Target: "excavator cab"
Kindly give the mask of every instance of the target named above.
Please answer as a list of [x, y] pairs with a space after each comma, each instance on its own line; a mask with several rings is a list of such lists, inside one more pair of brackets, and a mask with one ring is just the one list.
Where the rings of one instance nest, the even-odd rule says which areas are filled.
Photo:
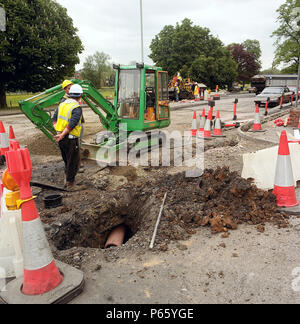
[[168, 87], [168, 74], [159, 68], [136, 64], [138, 66], [115, 67], [117, 70], [117, 79], [115, 91], [115, 100], [114, 104], [117, 109], [118, 115], [121, 123], [126, 123], [128, 131], [145, 131], [167, 127], [170, 125], [170, 113]]

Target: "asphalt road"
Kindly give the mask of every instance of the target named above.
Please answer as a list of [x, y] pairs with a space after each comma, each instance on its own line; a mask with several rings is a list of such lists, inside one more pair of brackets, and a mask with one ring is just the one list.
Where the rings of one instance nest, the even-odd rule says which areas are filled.
[[[214, 113], [218, 109], [220, 113], [222, 121], [227, 122], [233, 121], [234, 113], [234, 102], [236, 98], [238, 99], [237, 110], [237, 117], [239, 122], [246, 122], [254, 119], [256, 106], [254, 102], [255, 94], [240, 94], [238, 95], [230, 95], [222, 97], [221, 100], [214, 101], [216, 105], [214, 109]], [[203, 108], [206, 108], [206, 114], [209, 108], [207, 102], [203, 102], [197, 103], [185, 102], [187, 103], [174, 104], [173, 109], [172, 118], [183, 111], [192, 113], [195, 110], [202, 114]], [[271, 114], [276, 111], [278, 111], [279, 107], [275, 107], [273, 108], [269, 108], [268, 113]], [[265, 107], [260, 107], [260, 114], [264, 115], [265, 111]]]
[[[216, 105], [214, 112], [219, 108], [222, 121], [227, 122], [233, 121], [234, 99], [238, 98], [239, 102], [237, 108], [237, 112], [238, 122], [246, 122], [254, 119], [255, 111], [255, 106], [254, 102], [255, 94], [244, 94], [223, 96], [220, 101], [215, 101]], [[194, 109], [200, 114], [201, 114], [204, 107], [208, 113], [209, 106], [207, 102], [187, 102], [185, 103], [172, 103], [171, 106], [172, 111], [171, 116], [172, 123], [168, 130], [189, 131], [192, 121]], [[17, 139], [21, 141], [27, 137], [31, 137], [37, 134], [42, 134], [23, 114], [16, 114], [14, 115], [2, 115], [0, 118], [1, 119], [8, 131], [8, 125], [12, 125]], [[93, 133], [93, 129], [95, 129], [95, 133], [101, 131], [101, 125], [98, 118], [91, 109], [85, 108], [84, 111], [84, 115], [86, 122], [85, 128], [89, 130], [86, 133]], [[260, 109], [261, 115], [265, 114], [262, 106]], [[279, 108], [273, 108], [269, 112], [275, 111]]]

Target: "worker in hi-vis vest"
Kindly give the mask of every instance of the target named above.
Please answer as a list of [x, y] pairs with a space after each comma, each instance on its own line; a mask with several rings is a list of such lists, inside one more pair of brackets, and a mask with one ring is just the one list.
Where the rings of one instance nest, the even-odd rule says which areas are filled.
[[58, 134], [54, 138], [59, 145], [65, 165], [65, 171], [66, 177], [65, 182], [65, 186], [68, 190], [74, 188], [75, 182], [75, 178], [78, 172], [80, 164], [80, 150], [79, 141], [82, 129], [82, 109], [80, 105], [81, 98], [83, 93], [83, 88], [79, 85], [72, 85], [69, 94], [69, 99], [68, 99], [59, 105], [58, 110], [57, 118], [53, 117], [53, 124]]
[[[68, 99], [70, 98], [69, 95], [70, 90], [73, 84], [72, 81], [68, 80], [64, 80], [64, 81], [62, 84], [62, 88], [65, 92], [65, 94], [58, 104], [60, 104], [64, 102]], [[81, 145], [83, 134], [84, 128], [83, 130], [83, 125], [85, 122], [83, 114], [82, 117], [82, 130], [80, 138], [80, 145]], [[57, 108], [52, 119], [53, 120], [57, 121], [58, 109], [59, 108]], [[80, 165], [79, 172], [84, 172], [84, 165], [81, 163]]]
[[199, 91], [199, 87], [197, 83], [195, 84], [194, 93], [195, 99], [199, 99], [200, 97]]

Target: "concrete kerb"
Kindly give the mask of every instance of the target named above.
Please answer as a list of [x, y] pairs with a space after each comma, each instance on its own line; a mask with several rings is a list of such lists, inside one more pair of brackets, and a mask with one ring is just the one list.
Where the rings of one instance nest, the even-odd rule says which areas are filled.
[[[238, 128], [238, 133], [239, 137], [250, 141], [266, 144], [278, 145], [278, 142], [275, 142], [267, 140], [255, 138], [251, 135], [253, 135], [253, 133], [250, 135], [247, 134], [250, 129], [251, 129], [253, 125], [253, 121], [251, 121]], [[290, 108], [282, 110], [277, 109], [275, 113], [270, 114], [266, 117], [261, 120], [261, 123], [264, 124], [268, 122], [281, 117], [285, 115], [291, 111], [292, 107], [288, 107]]]
[[171, 107], [171, 111], [181, 110], [182, 109], [187, 108], [191, 108], [195, 107], [204, 106], [208, 105], [208, 101], [203, 101], [201, 102], [202, 101], [198, 102], [182, 104], [174, 107]]
[[[171, 105], [171, 111], [181, 110], [182, 109], [186, 108], [190, 108], [208, 105], [208, 101], [199, 101], [201, 102], [197, 102], [181, 104], [177, 106], [173, 107]], [[7, 111], [6, 111], [2, 113], [0, 111], [0, 117], [10, 116], [17, 115], [22, 115], [23, 113], [23, 112], [19, 110], [16, 110], [11, 112]], [[57, 107], [48, 107], [50, 108], [46, 108], [45, 111], [52, 112], [54, 112], [55, 111]], [[82, 108], [85, 109], [90, 109], [88, 105], [82, 105]]]

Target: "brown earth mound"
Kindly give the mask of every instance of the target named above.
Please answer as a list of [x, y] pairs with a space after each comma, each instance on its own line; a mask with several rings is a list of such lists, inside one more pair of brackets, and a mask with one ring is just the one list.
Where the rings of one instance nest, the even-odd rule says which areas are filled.
[[60, 155], [60, 151], [57, 145], [55, 144], [43, 134], [39, 134], [32, 138], [28, 139], [21, 144], [26, 145], [27, 149], [28, 148], [31, 155], [51, 156], [55, 156]]
[[200, 180], [198, 179], [186, 179], [183, 174], [167, 180], [163, 186], [164, 190], [168, 191], [168, 198], [164, 212], [167, 221], [160, 232], [168, 233], [169, 229], [170, 225], [178, 224], [189, 232], [193, 227], [202, 226], [210, 226], [213, 233], [227, 232], [230, 229], [237, 229], [238, 225], [244, 223], [255, 225], [260, 225], [259, 230], [267, 222], [272, 223], [280, 228], [284, 228], [288, 226], [288, 216], [283, 213], [277, 212], [276, 199], [273, 194], [259, 189], [254, 185], [250, 179], [246, 180], [240, 177], [237, 173], [229, 171], [229, 168], [219, 168], [215, 170], [206, 170]]

